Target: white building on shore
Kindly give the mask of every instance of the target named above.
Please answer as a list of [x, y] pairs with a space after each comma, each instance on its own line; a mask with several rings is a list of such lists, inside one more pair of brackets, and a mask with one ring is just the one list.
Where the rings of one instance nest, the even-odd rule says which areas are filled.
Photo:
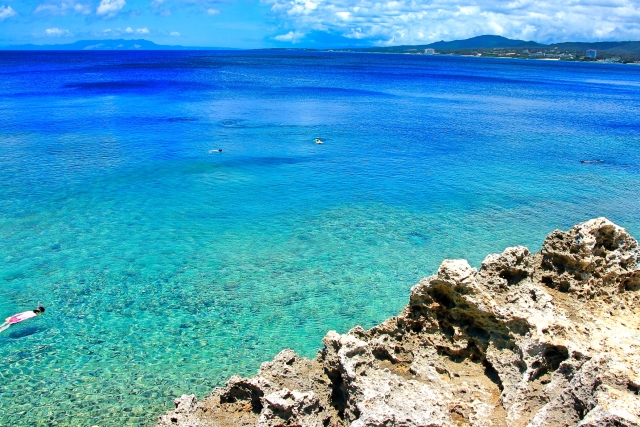
[[429, 55], [433, 55], [435, 54], [435, 50], [432, 48], [428, 48], [424, 49], [424, 54]]
[[597, 55], [597, 50], [593, 49], [590, 49], [586, 51], [586, 57], [589, 58], [596, 59]]

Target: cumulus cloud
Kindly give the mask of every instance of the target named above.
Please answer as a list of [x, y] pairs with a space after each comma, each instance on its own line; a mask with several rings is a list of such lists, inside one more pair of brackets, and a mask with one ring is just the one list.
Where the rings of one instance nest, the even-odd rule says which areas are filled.
[[299, 42], [303, 37], [304, 39], [305, 34], [297, 31], [291, 31], [285, 34], [275, 36], [274, 39], [278, 41], [295, 43]]
[[209, 15], [216, 15], [220, 13], [220, 11], [214, 7], [222, 0], [151, 0], [151, 10], [156, 13], [162, 16], [169, 16], [174, 11], [178, 9], [190, 9], [198, 11], [200, 13], [205, 13]]
[[616, 39], [636, 39], [640, 37], [640, 2], [633, 0], [475, 0], [464, 3], [454, 0], [433, 0], [429, 2], [412, 0], [394, 0], [383, 2], [376, 0], [262, 0], [271, 6], [271, 11], [288, 27], [295, 30], [277, 37], [276, 40], [287, 41], [284, 37], [290, 37], [289, 41], [300, 40], [293, 36], [303, 31], [317, 31], [339, 35], [346, 38], [366, 40], [380, 45], [429, 43], [433, 41], [459, 39], [485, 34], [495, 34], [515, 38], [545, 42], [569, 40]]
[[55, 28], [49, 28], [45, 30], [44, 35], [50, 37], [72, 37], [74, 34], [69, 31], [65, 29]]
[[125, 0], [101, 0], [101, 1], [96, 11], [97, 15], [102, 15], [108, 17], [112, 17], [125, 6], [126, 2]]
[[10, 6], [0, 6], [0, 21], [2, 21], [6, 19], [17, 15], [17, 12]]
[[118, 28], [116, 29], [108, 28], [99, 33], [93, 33], [99, 37], [119, 37], [124, 35], [141, 34], [149, 34], [152, 32], [146, 27], [134, 29], [131, 27], [127, 27], [124, 29]]
[[38, 5], [34, 11], [34, 13], [39, 13], [53, 15], [65, 15], [69, 12], [83, 15], [87, 15], [91, 13], [91, 7], [87, 4], [76, 3], [72, 2], [67, 2], [63, 1], [59, 3], [46, 3]]
[[176, 37], [180, 37], [181, 33], [180, 35], [180, 32], [177, 32], [173, 31], [175, 32], [170, 32], [170, 36]]

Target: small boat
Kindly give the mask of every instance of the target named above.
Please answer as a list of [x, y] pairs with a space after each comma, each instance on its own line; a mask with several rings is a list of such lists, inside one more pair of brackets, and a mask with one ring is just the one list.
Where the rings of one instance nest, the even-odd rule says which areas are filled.
[[317, 144], [323, 144], [324, 142], [319, 138], [315, 138], [314, 141]]

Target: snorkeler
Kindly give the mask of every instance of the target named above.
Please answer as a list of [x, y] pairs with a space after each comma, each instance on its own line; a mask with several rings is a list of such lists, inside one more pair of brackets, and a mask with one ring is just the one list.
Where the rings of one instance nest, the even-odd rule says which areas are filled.
[[16, 314], [5, 319], [5, 321], [0, 327], [0, 332], [2, 332], [10, 327], [11, 325], [34, 317], [45, 312], [45, 308], [40, 305], [39, 301], [37, 307], [35, 310], [26, 311], [21, 313]]

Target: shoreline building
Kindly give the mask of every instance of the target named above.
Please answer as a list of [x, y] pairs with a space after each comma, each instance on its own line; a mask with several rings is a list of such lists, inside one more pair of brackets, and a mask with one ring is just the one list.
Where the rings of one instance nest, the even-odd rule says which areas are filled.
[[590, 49], [586, 51], [586, 58], [596, 59], [597, 55], [597, 50], [593, 49]]
[[435, 54], [435, 50], [432, 48], [428, 48], [424, 49], [424, 54], [429, 55], [433, 55]]

